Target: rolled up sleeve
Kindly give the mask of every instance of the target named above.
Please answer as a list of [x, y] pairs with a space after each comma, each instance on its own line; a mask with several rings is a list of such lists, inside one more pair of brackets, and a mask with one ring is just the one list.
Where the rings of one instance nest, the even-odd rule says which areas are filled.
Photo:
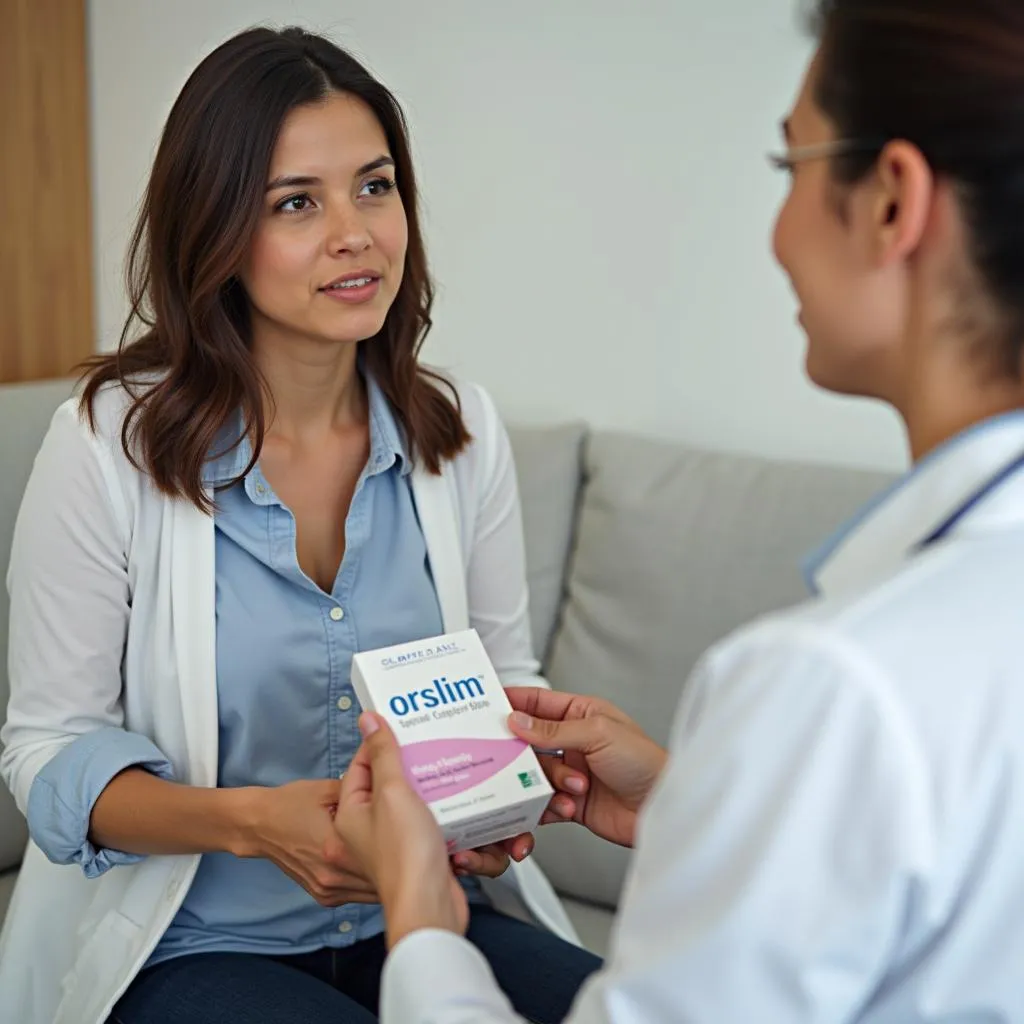
[[96, 847], [88, 838], [91, 813], [97, 799], [112, 779], [127, 768], [140, 767], [163, 779], [173, 780], [172, 765], [147, 737], [115, 728], [104, 728], [80, 737], [62, 749], [36, 776], [30, 790], [27, 811], [28, 826], [33, 840], [51, 861], [61, 864], [78, 864], [88, 878], [97, 877], [115, 865], [133, 863], [143, 859], [140, 855]]

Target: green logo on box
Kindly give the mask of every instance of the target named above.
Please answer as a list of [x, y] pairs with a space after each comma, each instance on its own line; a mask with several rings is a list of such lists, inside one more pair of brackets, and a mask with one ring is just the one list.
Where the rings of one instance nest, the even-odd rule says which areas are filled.
[[522, 772], [517, 775], [523, 789], [530, 788], [536, 783], [532, 772]]

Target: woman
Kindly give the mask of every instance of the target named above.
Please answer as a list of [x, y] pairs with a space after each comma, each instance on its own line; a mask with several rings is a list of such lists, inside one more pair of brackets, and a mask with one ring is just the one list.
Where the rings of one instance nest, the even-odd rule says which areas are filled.
[[[1024, 515], [1024, 6], [1015, 0], [834, 0], [820, 3], [821, 44], [785, 130], [787, 150], [777, 161], [794, 179], [775, 232], [775, 250], [800, 300], [810, 377], [823, 388], [887, 400], [904, 419], [915, 471], [856, 519], [813, 563], [817, 599], [740, 631], [706, 655], [685, 693], [667, 756], [614, 708], [594, 700], [529, 689], [513, 692], [520, 738], [570, 752], [556, 779], [581, 771], [590, 782], [575, 817], [601, 837], [637, 848], [609, 962], [585, 987], [568, 1020], [581, 1023], [752, 1022], [1007, 1024], [1024, 1019]], [[496, 1024], [520, 1019], [494, 985], [483, 960], [457, 936], [467, 920], [464, 897], [447, 886], [448, 867], [431, 818], [403, 781], [392, 736], [380, 719], [365, 717], [366, 744], [342, 783], [337, 829], [382, 894], [392, 955], [386, 968], [382, 1018], [387, 1024]]]
[[[58, 411], [34, 469], [17, 527], [11, 562], [11, 698], [2, 767], [33, 834], [0, 947], [0, 1020], [37, 1024], [154, 1024], [252, 1021], [344, 1024], [376, 1020], [384, 924], [374, 886], [332, 831], [338, 780], [359, 744], [350, 668], [352, 653], [475, 625], [505, 682], [539, 682], [530, 649], [519, 508], [508, 440], [485, 393], [432, 375], [416, 361], [429, 320], [431, 290], [417, 218], [415, 183], [402, 115], [393, 97], [346, 53], [305, 31], [258, 29], [229, 40], [200, 64], [170, 113], [130, 256], [131, 299], [143, 335], [91, 363], [81, 400]], [[559, 1020], [597, 959], [575, 946], [564, 914], [536, 867], [517, 870], [522, 896], [548, 931], [500, 915], [478, 882], [465, 878], [475, 940], [521, 1012], [540, 1022]], [[531, 849], [527, 835], [504, 847], [459, 855], [457, 871], [495, 876]]]

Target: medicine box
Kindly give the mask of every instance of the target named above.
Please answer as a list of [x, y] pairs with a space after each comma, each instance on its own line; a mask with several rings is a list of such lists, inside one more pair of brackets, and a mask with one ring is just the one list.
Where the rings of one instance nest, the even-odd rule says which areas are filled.
[[363, 709], [375, 711], [387, 720], [401, 745], [405, 774], [432, 810], [444, 834], [449, 853], [491, 844], [535, 829], [553, 793], [532, 748], [512, 734], [506, 721], [512, 709], [475, 629], [433, 638], [357, 654], [353, 658], [352, 683]]

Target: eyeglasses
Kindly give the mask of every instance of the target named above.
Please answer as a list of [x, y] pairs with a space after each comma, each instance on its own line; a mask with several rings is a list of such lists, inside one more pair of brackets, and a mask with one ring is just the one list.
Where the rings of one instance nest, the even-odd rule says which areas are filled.
[[848, 140], [835, 140], [790, 148], [784, 152], [768, 154], [769, 163], [776, 169], [791, 172], [797, 164], [807, 161], [876, 151], [882, 149], [883, 143], [876, 141], [846, 139]]

